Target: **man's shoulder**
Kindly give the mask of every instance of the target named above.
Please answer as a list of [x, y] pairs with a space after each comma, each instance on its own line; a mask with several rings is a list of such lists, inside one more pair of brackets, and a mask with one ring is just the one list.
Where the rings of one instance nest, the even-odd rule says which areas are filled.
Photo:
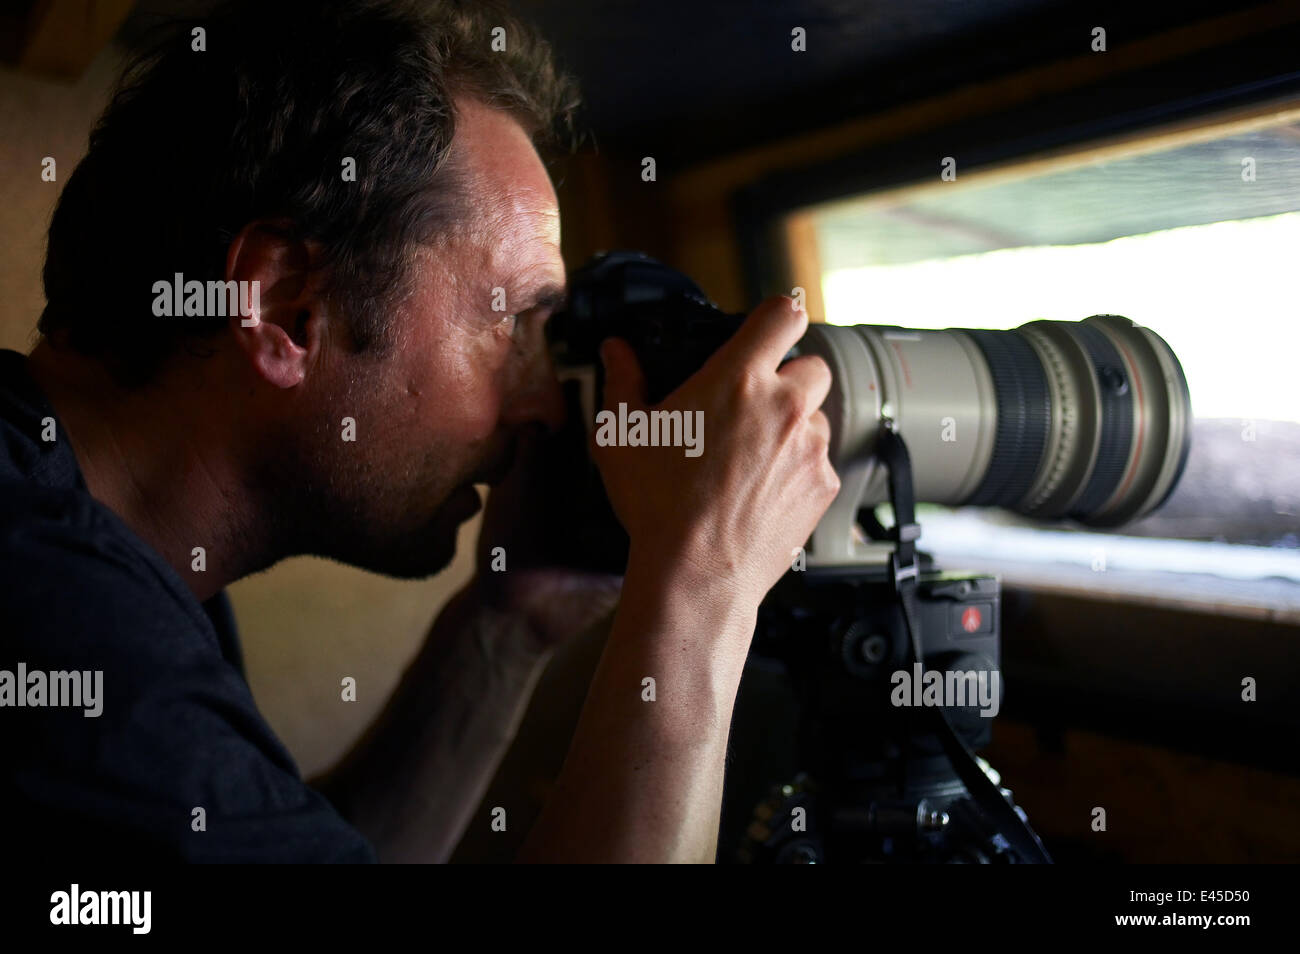
[[50, 558], [60, 554], [113, 562], [125, 568], [137, 567], [142, 562], [139, 554], [125, 546], [120, 531], [103, 507], [86, 491], [78, 488], [50, 486], [31, 479], [0, 478], [0, 552], [13, 555], [28, 554]]
[[320, 795], [304, 784], [292, 757], [261, 716], [241, 671], [221, 644], [221, 627], [156, 555], [147, 554], [118, 520], [83, 491], [45, 487], [31, 482], [0, 481], [0, 744], [8, 756], [0, 769], [0, 814], [26, 819], [20, 852], [58, 851], [89, 858], [127, 852], [130, 856], [211, 861], [373, 860], [373, 849]]
[[0, 480], [0, 581], [0, 606], [6, 619], [6, 642], [39, 638], [48, 648], [49, 640], [70, 637], [87, 628], [174, 654], [183, 643], [196, 637], [209, 650], [220, 651], [212, 628], [197, 603], [182, 590], [179, 579], [169, 579], [169, 571], [143, 549], [121, 522], [83, 490], [45, 486], [28, 480]]

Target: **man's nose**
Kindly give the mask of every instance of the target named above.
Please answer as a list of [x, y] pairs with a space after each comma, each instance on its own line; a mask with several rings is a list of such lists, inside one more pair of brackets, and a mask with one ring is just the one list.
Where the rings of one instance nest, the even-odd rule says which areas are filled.
[[543, 425], [549, 433], [555, 434], [564, 427], [566, 416], [566, 408], [562, 390], [554, 369], [548, 350], [543, 347], [532, 352], [531, 359], [521, 370], [514, 395], [508, 403], [505, 413], [506, 423], [517, 426], [537, 423]]

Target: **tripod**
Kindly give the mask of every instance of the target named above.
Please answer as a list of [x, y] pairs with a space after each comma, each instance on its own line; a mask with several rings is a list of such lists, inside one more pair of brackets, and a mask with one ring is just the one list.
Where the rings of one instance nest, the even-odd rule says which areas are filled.
[[[999, 689], [999, 585], [994, 577], [943, 573], [914, 547], [920, 532], [915, 520], [910, 458], [900, 433], [886, 420], [875, 453], [888, 472], [894, 526], [886, 531], [867, 510], [857, 520], [871, 536], [894, 546], [886, 564], [816, 567], [788, 573], [762, 606], [747, 681], [785, 681], [797, 727], [791, 740], [794, 773], [759, 799], [737, 844], [736, 861], [787, 863], [862, 862], [1050, 863], [1050, 858], [995, 770], [973, 752], [990, 741], [990, 730], [989, 695], [914, 707], [899, 675], [958, 685], [969, 674], [986, 674]], [[739, 717], [748, 687], [742, 684]]]

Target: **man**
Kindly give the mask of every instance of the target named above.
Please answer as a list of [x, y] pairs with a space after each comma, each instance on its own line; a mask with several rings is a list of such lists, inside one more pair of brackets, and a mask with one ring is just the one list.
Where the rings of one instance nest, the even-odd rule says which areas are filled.
[[[50, 227], [41, 340], [29, 356], [0, 355], [0, 555], [3, 670], [102, 673], [101, 712], [36, 704], [1, 709], [5, 835], [40, 851], [110, 852], [201, 860], [442, 860], [448, 857], [505, 749], [549, 651], [588, 622], [609, 582], [534, 561], [531, 568], [481, 574], [445, 608], [377, 726], [320, 789], [309, 787], [258, 712], [244, 680], [224, 586], [292, 554], [317, 554], [397, 577], [429, 576], [451, 560], [457, 526], [478, 510], [475, 482], [499, 483], [484, 518], [484, 546], [536, 541], [527, 496], [541, 436], [564, 425], [564, 407], [545, 347], [544, 322], [565, 295], [557, 200], [534, 140], [564, 123], [573, 98], [542, 43], [498, 11], [471, 5], [339, 2], [231, 7], [135, 65], [92, 137], [89, 152], [64, 189]], [[807, 324], [787, 297], [764, 302], [730, 343], [663, 405], [703, 414], [709, 440], [698, 458], [674, 448], [594, 447], [610, 498], [633, 543], [617, 609], [564, 769], [522, 852], [526, 860], [710, 861], [714, 858], [728, 725], [758, 606], [839, 489], [827, 457], [829, 369], [817, 358], [780, 362]], [[606, 343], [607, 405], [645, 406], [639, 369], [626, 343]], [[214, 309], [226, 293], [190, 298], [187, 282], [234, 281], [239, 308]], [[641, 701], [644, 677], [657, 680], [656, 704]]]

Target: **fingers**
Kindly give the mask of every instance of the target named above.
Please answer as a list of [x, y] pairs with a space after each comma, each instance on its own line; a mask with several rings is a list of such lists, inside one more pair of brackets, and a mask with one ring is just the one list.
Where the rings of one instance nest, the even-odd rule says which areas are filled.
[[820, 408], [828, 395], [833, 382], [833, 377], [828, 365], [820, 356], [806, 355], [792, 359], [778, 369], [777, 375], [797, 392], [803, 404], [804, 415], [811, 415]]
[[630, 409], [644, 408], [646, 401], [646, 384], [645, 377], [633, 348], [624, 339], [610, 338], [601, 344], [600, 354], [605, 371], [604, 401], [606, 408], [617, 408], [618, 403], [626, 403]]
[[808, 420], [809, 429], [819, 438], [822, 443], [829, 445], [832, 436], [830, 422], [826, 415], [819, 410], [811, 415]]
[[770, 372], [776, 369], [789, 350], [801, 339], [807, 328], [808, 320], [806, 312], [795, 308], [793, 300], [786, 296], [775, 296], [764, 301], [756, 308], [719, 353], [727, 353], [724, 361], [753, 366], [757, 370]]

